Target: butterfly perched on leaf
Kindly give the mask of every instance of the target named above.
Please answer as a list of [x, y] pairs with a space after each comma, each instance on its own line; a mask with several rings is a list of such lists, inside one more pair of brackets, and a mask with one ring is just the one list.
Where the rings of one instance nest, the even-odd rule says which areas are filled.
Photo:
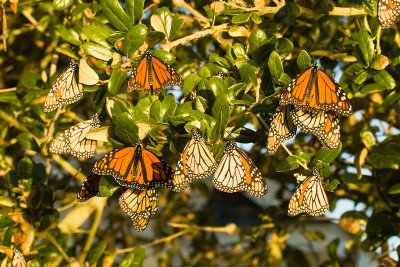
[[142, 90], [146, 92], [155, 93], [159, 93], [165, 89], [165, 87], [175, 85], [183, 87], [184, 82], [180, 75], [169, 65], [164, 62], [158, 58], [153, 56], [150, 52], [151, 51], [147, 51], [143, 54], [142, 58], [138, 64], [133, 70], [128, 82], [128, 91], [138, 90]]
[[58, 136], [51, 144], [49, 149], [51, 153], [58, 154], [63, 154], [67, 153], [72, 155], [78, 158], [89, 158], [94, 156], [97, 146], [97, 141], [88, 139], [86, 137], [87, 134], [91, 129], [100, 127], [100, 121], [98, 116], [95, 112], [91, 120], [84, 121], [77, 124], [68, 129]]
[[285, 105], [283, 106], [278, 106], [274, 115], [273, 116], [271, 125], [268, 133], [267, 146], [268, 153], [272, 155], [276, 152], [282, 142], [291, 138], [295, 135], [297, 129], [295, 125], [292, 120], [290, 113], [294, 108], [292, 105]]
[[216, 171], [217, 164], [211, 153], [205, 144], [204, 140], [198, 132], [194, 129], [192, 129], [191, 134], [191, 138], [185, 147], [180, 160], [178, 161], [173, 180], [173, 191], [179, 191], [183, 190], [195, 179], [204, 179], [212, 175]]
[[378, 0], [378, 12], [377, 12], [379, 24], [383, 27], [387, 27], [394, 23], [397, 17], [400, 13], [400, 0]]
[[108, 153], [95, 163], [93, 170], [93, 173], [101, 175], [112, 175], [118, 183], [124, 187], [141, 189], [142, 190], [146, 189], [150, 186], [157, 186], [172, 187], [173, 171], [171, 167], [164, 161], [151, 152], [142, 148], [141, 144], [138, 143], [135, 147], [126, 147], [121, 149], [117, 149]]
[[257, 197], [261, 197], [266, 195], [268, 191], [268, 187], [261, 173], [249, 157], [242, 150], [238, 148], [235, 141], [229, 141], [226, 147], [222, 158], [214, 174], [213, 179], [214, 186], [219, 190], [230, 193], [237, 192], [241, 190], [246, 191]]
[[82, 98], [83, 94], [83, 86], [77, 82], [76, 73], [78, 66], [74, 60], [71, 60], [69, 65], [57, 79], [51, 88], [46, 98], [44, 105], [44, 112], [50, 112], [54, 110], [63, 104], [70, 104], [75, 102]]
[[349, 100], [341, 87], [325, 72], [318, 67], [315, 62], [311, 67], [307, 69], [296, 77], [282, 93], [279, 104], [284, 105], [292, 104], [301, 109], [314, 112], [325, 111], [334, 111], [346, 116], [352, 115], [352, 107]]
[[312, 168], [312, 175], [306, 178], [300, 185], [295, 192], [290, 200], [289, 204], [288, 213], [291, 216], [295, 216], [299, 214], [306, 213], [313, 216], [320, 216], [324, 214], [329, 208], [329, 204], [323, 185], [322, 179], [319, 174], [316, 168]]
[[158, 192], [156, 188], [149, 188], [144, 190], [140, 190], [133, 188], [125, 188], [119, 199], [119, 203], [122, 210], [130, 216], [134, 227], [137, 231], [142, 232], [147, 226], [149, 222], [151, 216], [156, 214], [158, 209]]
[[336, 114], [332, 111], [325, 111], [314, 113], [308, 111], [304, 111], [300, 109], [294, 108], [291, 113], [292, 120], [297, 127], [302, 131], [306, 133], [310, 133], [316, 136], [320, 140], [324, 147], [330, 150], [336, 149], [340, 143], [340, 126], [339, 121]]
[[84, 202], [91, 198], [96, 196], [100, 196], [99, 190], [99, 186], [101, 175], [98, 175], [91, 173], [85, 180], [82, 184], [80, 190], [77, 195], [77, 198], [79, 202]]

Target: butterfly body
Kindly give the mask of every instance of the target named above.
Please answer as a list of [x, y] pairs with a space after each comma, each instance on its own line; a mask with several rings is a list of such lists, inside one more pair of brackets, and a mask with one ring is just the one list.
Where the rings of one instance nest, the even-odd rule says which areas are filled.
[[342, 114], [346, 116], [350, 115], [352, 112], [352, 108], [348, 99], [342, 88], [325, 72], [319, 68], [315, 62], [312, 66], [297, 76], [282, 93], [279, 105], [285, 105], [292, 104], [296, 106], [297, 108], [312, 112], [327, 111], [331, 110]]
[[188, 185], [191, 182], [195, 179], [204, 179], [212, 175], [215, 171], [217, 167], [215, 160], [206, 145], [203, 138], [193, 129], [191, 132], [191, 138], [186, 145], [181, 157], [177, 164], [176, 170], [174, 175], [173, 188], [174, 191], [181, 191], [185, 189]]
[[235, 141], [230, 141], [227, 145], [222, 158], [214, 174], [213, 183], [218, 190], [230, 193], [237, 192], [241, 190], [244, 190], [257, 197], [265, 196], [268, 192], [268, 187], [261, 173], [249, 157], [241, 150], [237, 146]]
[[97, 141], [95, 140], [86, 139], [86, 135], [91, 129], [101, 127], [100, 121], [97, 114], [95, 114], [91, 120], [84, 121], [77, 124], [68, 129], [58, 136], [51, 144], [49, 149], [51, 153], [59, 154], [63, 154], [67, 153], [79, 158], [88, 158], [93, 157], [97, 147]]
[[138, 231], [142, 231], [146, 228], [148, 223], [151, 216], [156, 214], [158, 210], [158, 193], [157, 189], [153, 188], [149, 188], [144, 190], [140, 190], [133, 188], [125, 188], [119, 199], [119, 203], [122, 210], [130, 216], [134, 227]]
[[138, 90], [142, 90], [146, 92], [155, 93], [159, 93], [166, 88], [164, 87], [175, 85], [179, 86], [183, 86], [183, 81], [181, 77], [172, 67], [161, 60], [151, 55], [150, 51], [146, 51], [143, 56], [141, 60], [138, 64], [133, 70], [128, 82], [128, 91]]
[[324, 214], [329, 208], [329, 203], [322, 183], [322, 179], [319, 174], [317, 170], [313, 167], [312, 175], [308, 177], [302, 182], [293, 195], [289, 203], [288, 214], [291, 216], [295, 216], [304, 213], [306, 213], [312, 216], [320, 216]]
[[74, 60], [71, 60], [70, 64], [57, 79], [55, 83], [52, 86], [46, 98], [44, 105], [44, 112], [50, 112], [54, 110], [63, 104], [70, 104], [75, 102], [82, 98], [83, 94], [83, 89], [82, 85], [77, 83], [76, 75], [76, 71], [78, 67]]
[[286, 105], [282, 106], [278, 106], [274, 115], [273, 116], [271, 125], [268, 134], [267, 145], [267, 149], [269, 154], [274, 154], [277, 150], [282, 142], [291, 138], [295, 135], [297, 130], [296, 126], [293, 122], [290, 113], [294, 109], [293, 105]]
[[172, 187], [172, 181], [173, 171], [169, 165], [164, 161], [151, 152], [142, 148], [140, 144], [138, 144], [134, 147], [127, 147], [115, 150], [107, 154], [95, 163], [93, 170], [94, 173], [102, 175], [112, 175], [120, 185], [131, 188], [145, 189], [149, 186], [157, 186]]

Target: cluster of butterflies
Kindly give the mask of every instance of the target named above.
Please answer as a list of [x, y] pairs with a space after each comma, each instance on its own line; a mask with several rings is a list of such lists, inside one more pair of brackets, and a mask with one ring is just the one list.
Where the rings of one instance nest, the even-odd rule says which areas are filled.
[[[158, 187], [165, 187], [177, 192], [184, 190], [193, 180], [213, 177], [213, 182], [216, 188], [222, 191], [231, 193], [243, 190], [257, 197], [265, 196], [269, 190], [261, 173], [245, 152], [238, 148], [235, 141], [228, 142], [222, 160], [217, 163], [201, 135], [194, 128], [191, 132], [191, 138], [185, 147], [175, 171], [163, 160], [150, 151], [145, 149], [140, 142], [133, 147], [127, 147], [111, 151], [96, 162], [91, 173], [83, 183], [77, 197], [81, 203], [95, 196], [100, 196], [99, 185], [101, 175], [111, 175], [121, 185], [120, 207], [131, 217], [135, 230], [142, 231], [147, 227], [150, 217], [158, 211]], [[183, 85], [183, 81], [173, 68], [147, 52], [145, 52], [141, 60], [134, 69], [128, 83], [128, 90], [142, 90], [152, 93], [160, 93], [167, 85]], [[95, 113], [92, 119], [81, 122], [73, 126], [62, 133], [51, 143], [49, 151], [56, 154], [70, 154], [79, 158], [90, 158], [94, 156], [97, 146], [97, 141], [85, 138], [90, 130], [101, 126], [99, 116]], [[75, 72], [78, 66], [73, 61], [56, 81], [50, 90], [44, 106], [45, 111], [51, 111], [63, 104], [73, 103], [82, 97], [82, 87], [77, 81]]]
[[274, 115], [272, 121], [268, 135], [267, 147], [269, 154], [274, 154], [277, 150], [282, 142], [291, 138], [296, 134], [297, 126], [303, 132], [315, 135], [321, 142], [323, 146], [330, 150], [336, 149], [340, 142], [340, 126], [337, 113], [348, 116], [352, 113], [352, 107], [346, 95], [341, 87], [326, 73], [322, 70], [320, 70], [315, 62], [312, 66], [301, 73], [291, 82], [287, 88], [282, 91], [278, 106]]

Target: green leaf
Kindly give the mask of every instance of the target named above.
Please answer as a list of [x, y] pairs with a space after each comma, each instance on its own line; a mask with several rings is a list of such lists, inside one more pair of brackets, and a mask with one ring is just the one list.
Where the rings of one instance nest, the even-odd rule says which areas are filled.
[[19, 179], [26, 179], [33, 178], [33, 175], [34, 165], [32, 161], [29, 157], [23, 157], [18, 163], [17, 170], [17, 174]]
[[16, 104], [19, 100], [16, 93], [14, 92], [3, 92], [5, 93], [0, 93], [0, 102], [5, 103], [12, 104]]
[[22, 85], [28, 89], [30, 89], [37, 88], [39, 83], [42, 81], [41, 75], [38, 73], [34, 73], [28, 72], [23, 75], [20, 81], [21, 81]]
[[368, 235], [368, 237], [379, 237], [381, 241], [382, 240], [386, 237], [397, 234], [396, 218], [391, 214], [387, 211], [382, 211], [372, 215], [370, 219], [368, 221], [366, 228], [366, 232]]
[[181, 29], [184, 24], [184, 20], [180, 18], [179, 14], [175, 14], [173, 17], [173, 18], [170, 35], [169, 39], [170, 41], [174, 40], [177, 35]]
[[283, 160], [280, 160], [277, 164], [275, 168], [276, 171], [279, 172], [283, 172], [296, 169], [300, 166], [299, 165], [297, 161], [297, 157], [295, 156], [290, 155]]
[[126, 32], [128, 31], [132, 24], [129, 18], [125, 12], [122, 8], [118, 0], [100, 0], [101, 7], [104, 14], [113, 26], [117, 28], [118, 30]]
[[306, 51], [302, 50], [299, 54], [297, 58], [297, 65], [298, 65], [300, 70], [303, 71], [308, 68], [312, 65], [312, 60], [308, 53]]
[[372, 76], [372, 77], [376, 83], [382, 86], [386, 89], [391, 89], [395, 88], [396, 84], [396, 82], [394, 78], [385, 70], [381, 70], [376, 74]]
[[389, 191], [388, 189], [388, 194], [400, 194], [400, 183], [396, 184], [390, 187]]
[[135, 121], [131, 114], [127, 113], [122, 113], [122, 114], [116, 117], [115, 124], [116, 124], [115, 131], [116, 136], [123, 140], [128, 144], [132, 145], [132, 146], [136, 144], [139, 140], [138, 136], [139, 132], [139, 128], [136, 126]]
[[125, 38], [124, 43], [124, 52], [127, 57], [130, 58], [136, 50], [138, 50], [143, 44], [145, 40], [147, 32], [147, 28], [145, 24], [140, 24], [131, 28], [128, 32]]
[[171, 65], [176, 61], [176, 57], [171, 53], [164, 50], [152, 50], [152, 55], [160, 59], [166, 63], [170, 65]]
[[115, 32], [110, 26], [103, 24], [94, 24], [86, 26], [82, 27], [82, 31], [89, 39], [89, 40], [99, 44], [110, 49], [112, 48], [112, 44], [111, 46], [107, 41], [107, 38]]
[[[97, 73], [90, 67], [84, 58], [82, 58], [80, 59], [79, 68], [79, 76], [78, 74], [79, 79], [79, 83], [81, 83], [87, 85], [96, 85], [99, 81], [99, 77]], [[86, 88], [85, 92], [87, 90]], [[91, 90], [96, 90], [94, 89], [93, 89]]]
[[8, 207], [13, 208], [11, 207], [16, 207], [17, 204], [16, 201], [11, 198], [7, 196], [0, 196], [0, 206]]
[[233, 24], [240, 24], [246, 22], [250, 19], [252, 13], [248, 12], [244, 13], [233, 16], [232, 21]]
[[196, 87], [199, 82], [200, 82], [201, 78], [200, 76], [194, 73], [190, 73], [189, 75], [184, 78], [184, 80], [183, 93], [185, 97]]
[[366, 148], [370, 149], [371, 148], [375, 145], [376, 145], [376, 140], [374, 134], [370, 131], [366, 130], [362, 130], [360, 134], [361, 138], [362, 141]]
[[385, 86], [380, 84], [374, 83], [370, 83], [364, 86], [360, 89], [360, 93], [365, 94], [373, 93], [374, 92], [378, 92], [386, 90]]
[[208, 108], [207, 102], [205, 98], [201, 96], [197, 96], [195, 101], [195, 105], [196, 109], [197, 110], [201, 112], [205, 113]]
[[334, 180], [331, 180], [325, 183], [324, 188], [325, 190], [330, 192], [334, 192], [334, 191], [340, 183], [337, 179], [332, 179]]
[[109, 197], [113, 195], [115, 191], [117, 191], [120, 187], [119, 185], [112, 176], [104, 175], [103, 175], [100, 180], [99, 187], [99, 191], [101, 196], [104, 197]]
[[120, 265], [120, 267], [138, 267], [142, 266], [145, 256], [145, 249], [138, 247], [136, 247], [133, 251], [128, 254], [123, 260]]
[[275, 83], [278, 81], [280, 77], [283, 72], [283, 66], [280, 58], [277, 52], [273, 51], [272, 51], [269, 58], [268, 62], [268, 66], [274, 83]]
[[149, 46], [149, 48], [151, 48], [157, 44], [158, 43], [159, 43], [166, 38], [165, 34], [163, 32], [157, 31], [151, 31], [146, 37], [146, 42]]
[[362, 57], [367, 66], [368, 65], [371, 63], [371, 62], [373, 58], [374, 46], [374, 44], [370, 35], [366, 30], [361, 30], [357, 35], [357, 39], [359, 43], [359, 48], [361, 52]]
[[18, 143], [22, 145], [25, 149], [30, 150], [39, 151], [39, 147], [35, 139], [31, 134], [27, 133], [22, 133], [17, 136]]
[[321, 161], [329, 164], [329, 163], [333, 162], [340, 153], [342, 146], [341, 142], [337, 148], [333, 150], [329, 150], [325, 148], [321, 148], [320, 150], [314, 159], [312, 160], [311, 165], [315, 166], [319, 161]]
[[63, 40], [74, 45], [79, 46], [83, 43], [81, 41], [80, 38], [79, 33], [74, 30], [75, 29], [69, 28], [67, 28], [63, 25], [58, 28], [58, 32]]
[[261, 24], [262, 22], [262, 20], [260, 16], [255, 13], [252, 13], [251, 17], [252, 21], [256, 24]]
[[161, 115], [162, 121], [166, 122], [170, 121], [169, 120], [174, 114], [177, 107], [176, 99], [175, 98], [173, 94], [168, 94], [163, 100], [161, 104], [162, 104], [161, 111]]
[[83, 48], [84, 50], [87, 54], [99, 59], [106, 61], [112, 59], [113, 55], [113, 54], [112, 50], [106, 47], [96, 43], [92, 42], [88, 42], [83, 44]]
[[390, 143], [382, 143], [373, 147], [371, 150], [371, 152], [367, 158], [367, 161], [375, 168], [382, 169], [386, 168], [393, 169], [399, 169], [400, 165], [400, 146], [396, 144]]
[[118, 64], [114, 66], [113, 71], [110, 78], [108, 85], [108, 90], [112, 95], [118, 94], [122, 86], [125, 82], [128, 77], [126, 72], [122, 71], [119, 64]]
[[236, 57], [239, 58], [248, 58], [246, 52], [245, 48], [244, 48], [243, 44], [239, 43], [235, 43], [233, 47], [233, 51]]
[[158, 100], [157, 100], [153, 102], [150, 108], [150, 121], [153, 122], [161, 122], [162, 116], [161, 110], [162, 108], [161, 102]]
[[169, 40], [170, 36], [172, 25], [173, 18], [171, 13], [169, 9], [167, 7], [163, 7], [159, 9], [157, 13], [161, 19], [163, 23], [164, 28], [164, 32]]
[[307, 164], [310, 162], [312, 155], [309, 153], [300, 151], [296, 153], [296, 156], [301, 157], [299, 158], [304, 159]]
[[268, 41], [266, 33], [263, 30], [259, 29], [254, 29], [250, 35], [249, 40], [249, 47], [253, 58], [258, 58], [260, 55], [261, 54], [259, 50], [260, 50], [262, 46], [266, 45]]
[[0, 214], [0, 229], [5, 229], [7, 227], [14, 225], [14, 221], [10, 218], [7, 216]]
[[91, 266], [98, 262], [98, 261], [104, 252], [104, 251], [106, 248], [107, 244], [107, 240], [101, 240], [93, 246], [94, 247], [90, 250], [88, 254], [89, 266]]
[[247, 84], [251, 83], [255, 86], [257, 86], [258, 82], [257, 83], [257, 78], [256, 74], [257, 68], [246, 63], [240, 66], [239, 71], [241, 77], [243, 81], [247, 83]]
[[286, 27], [292, 24], [296, 23], [296, 19], [300, 14], [300, 10], [298, 6], [296, 4], [289, 2], [278, 11], [275, 15], [273, 21], [282, 24], [282, 27]]
[[279, 54], [280, 58], [284, 59], [289, 56], [292, 52], [293, 48], [293, 44], [289, 39], [285, 38], [279, 38], [275, 44], [275, 52], [277, 52]]
[[73, 4], [74, 0], [54, 0], [52, 4], [53, 8], [56, 10], [63, 10], [67, 8]]
[[136, 25], [137, 24], [141, 21], [143, 14], [144, 0], [126, 0], [125, 3], [125, 10], [132, 24]]

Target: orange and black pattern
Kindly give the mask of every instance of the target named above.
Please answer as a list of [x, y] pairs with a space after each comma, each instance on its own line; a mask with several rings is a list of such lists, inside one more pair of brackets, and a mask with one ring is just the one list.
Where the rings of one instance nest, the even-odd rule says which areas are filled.
[[158, 193], [157, 189], [151, 188], [143, 190], [139, 190], [134, 188], [125, 188], [122, 194], [119, 199], [119, 203], [122, 210], [130, 216], [134, 227], [137, 231], [142, 232], [147, 226], [149, 222], [150, 217], [156, 214], [158, 209]]
[[186, 145], [181, 158], [178, 162], [177, 165], [173, 180], [173, 190], [178, 192], [183, 190], [195, 179], [204, 179], [210, 176], [216, 171], [217, 165], [213, 156], [205, 144], [204, 140], [198, 132], [194, 129], [192, 129], [191, 134], [191, 138]]
[[312, 175], [306, 178], [300, 185], [296, 191], [293, 195], [289, 203], [288, 214], [291, 216], [295, 216], [299, 214], [306, 213], [312, 216], [320, 216], [324, 214], [329, 208], [329, 203], [325, 191], [323, 187], [322, 180], [316, 168], [312, 168]]
[[44, 105], [44, 112], [50, 112], [54, 110], [63, 104], [70, 104], [75, 102], [82, 98], [83, 94], [83, 86], [77, 83], [76, 75], [76, 71], [78, 67], [74, 60], [71, 60], [70, 64], [64, 71], [56, 81], [51, 88], [46, 98]]
[[213, 179], [214, 186], [219, 190], [230, 193], [237, 192], [241, 190], [244, 190], [257, 197], [262, 197], [266, 195], [268, 191], [268, 187], [260, 171], [246, 154], [246, 153], [239, 149], [235, 141], [230, 141], [226, 146], [223, 157], [214, 174]]
[[379, 22], [382, 27], [388, 27], [392, 24], [393, 24], [397, 17], [400, 13], [400, 0], [378, 0], [378, 11], [377, 13]]
[[97, 146], [97, 140], [91, 140], [86, 138], [87, 133], [94, 128], [101, 127], [100, 122], [97, 114], [95, 113], [92, 119], [78, 123], [62, 133], [52, 142], [49, 149], [51, 153], [58, 154], [71, 154], [78, 158], [90, 158], [94, 156]]
[[291, 138], [296, 134], [296, 127], [292, 121], [292, 119], [289, 112], [295, 108], [291, 105], [286, 105], [284, 106], [278, 106], [274, 115], [273, 114], [272, 122], [270, 126], [270, 129], [268, 133], [267, 146], [268, 153], [272, 155], [276, 152], [282, 142]]
[[314, 113], [295, 108], [291, 111], [292, 119], [295, 125], [302, 131], [306, 133], [310, 133], [316, 136], [320, 140], [324, 147], [330, 150], [336, 149], [340, 143], [340, 126], [339, 121], [336, 114], [331, 111]]
[[183, 87], [183, 80], [179, 74], [170, 66], [159, 59], [151, 55], [150, 51], [146, 51], [138, 65], [133, 69], [132, 74], [128, 82], [128, 91], [138, 90], [142, 90], [146, 92], [155, 93], [159, 93], [166, 88], [164, 87], [175, 85]]
[[292, 104], [301, 109], [314, 112], [325, 111], [335, 111], [346, 116], [352, 114], [352, 108], [346, 95], [342, 88], [330, 77], [314, 63], [312, 66], [297, 76], [282, 93], [280, 101], [280, 105], [285, 105]]
[[100, 196], [99, 190], [99, 186], [101, 175], [98, 175], [91, 173], [85, 180], [82, 184], [80, 190], [77, 195], [77, 200], [80, 202], [84, 202], [95, 196]]
[[151, 152], [142, 148], [140, 144], [138, 144], [134, 147], [128, 147], [115, 150], [107, 154], [97, 161], [92, 172], [101, 175], [112, 175], [120, 185], [131, 188], [145, 189], [149, 186], [157, 186], [172, 187], [173, 172], [174, 173], [170, 166], [164, 161]]
[[14, 267], [26, 267], [27, 265], [26, 261], [22, 252], [18, 247], [14, 247], [13, 252], [13, 256], [11, 266]]

